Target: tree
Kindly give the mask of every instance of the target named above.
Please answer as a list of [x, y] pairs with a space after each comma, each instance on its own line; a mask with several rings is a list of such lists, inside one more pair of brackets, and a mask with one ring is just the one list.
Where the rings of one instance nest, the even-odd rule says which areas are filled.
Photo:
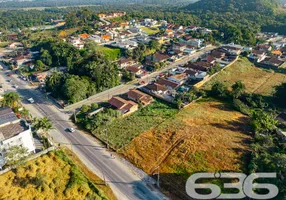
[[34, 67], [35, 71], [42, 71], [46, 69], [46, 67], [44, 63], [40, 60], [37, 60], [35, 65], [35, 69]]
[[14, 92], [9, 92], [11, 93], [4, 94], [2, 102], [1, 102], [3, 107], [6, 106], [11, 108], [15, 108], [20, 106], [19, 105], [21, 104], [21, 97], [19, 96], [20, 95]]
[[40, 58], [42, 62], [49, 66], [52, 65], [52, 56], [50, 54], [48, 50], [43, 50], [42, 49]]
[[24, 164], [28, 155], [28, 149], [22, 146], [18, 145], [16, 145], [9, 147], [6, 151], [6, 155], [5, 157], [6, 163], [9, 167], [10, 166], [14, 167], [12, 166], [20, 165]]
[[282, 84], [276, 87], [275, 90], [275, 91], [274, 95], [276, 103], [280, 106], [284, 108], [286, 108], [286, 103], [285, 105], [286, 99], [286, 83], [282, 83]]
[[53, 125], [51, 121], [46, 117], [42, 117], [44, 118], [34, 118], [32, 123], [33, 127], [37, 130], [41, 130], [45, 133], [47, 133], [49, 130], [53, 129]]
[[223, 98], [227, 96], [227, 88], [224, 84], [220, 82], [216, 82], [212, 87], [211, 92], [214, 96], [220, 97], [224, 97]]
[[29, 111], [30, 110], [25, 109], [27, 108], [22, 108], [24, 109], [20, 111], [21, 118], [24, 118], [26, 120], [30, 120], [32, 116]]
[[245, 86], [241, 81], [237, 81], [233, 86], [232, 84], [232, 94], [234, 98], [238, 98], [242, 95], [244, 94], [245, 90]]
[[152, 49], [158, 50], [160, 47], [160, 42], [159, 44], [158, 40], [151, 40], [149, 43], [149, 47]]
[[278, 121], [276, 119], [274, 114], [272, 113], [269, 114], [262, 110], [257, 110], [252, 113], [252, 119], [251, 123], [255, 133], [270, 133], [272, 132], [276, 129], [276, 125], [278, 124]]
[[75, 76], [75, 75], [67, 78], [61, 90], [65, 98], [66, 99], [70, 102], [68, 103], [75, 103], [84, 99], [87, 97], [89, 82], [80, 78], [79, 76]]

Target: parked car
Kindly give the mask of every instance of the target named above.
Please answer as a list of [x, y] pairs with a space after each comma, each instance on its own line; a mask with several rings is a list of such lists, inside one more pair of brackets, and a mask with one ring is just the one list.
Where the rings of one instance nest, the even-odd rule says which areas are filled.
[[30, 99], [26, 99], [31, 103], [34, 103], [35, 102], [33, 98], [28, 98]]
[[19, 86], [15, 84], [15, 85], [12, 86], [17, 89], [18, 87]]

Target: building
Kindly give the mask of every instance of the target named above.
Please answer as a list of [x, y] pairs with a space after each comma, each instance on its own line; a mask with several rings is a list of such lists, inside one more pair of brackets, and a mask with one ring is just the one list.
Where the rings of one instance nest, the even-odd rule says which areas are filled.
[[141, 68], [143, 66], [140, 64], [135, 65], [126, 67], [126, 70], [134, 74], [136, 78], [137, 77], [140, 78], [144, 72]]
[[182, 74], [176, 74], [171, 76], [167, 78], [168, 80], [172, 81], [181, 85], [182, 84], [186, 81], [188, 77], [185, 73], [180, 73]]
[[13, 42], [9, 44], [8, 43], [8, 48], [14, 49], [19, 48], [23, 48], [23, 44], [20, 42]]
[[157, 83], [166, 87], [170, 90], [172, 90], [177, 88], [181, 85], [179, 83], [171, 81], [172, 80], [162, 79], [158, 79]]
[[160, 94], [158, 95], [166, 94], [168, 92], [168, 88], [166, 86], [158, 84], [159, 83], [151, 83], [144, 87], [144, 90], [148, 91], [149, 93]]
[[284, 64], [285, 61], [282, 60], [274, 56], [266, 58], [264, 61], [260, 62], [267, 65], [270, 67], [278, 68], [279, 67]]
[[35, 151], [35, 146], [30, 126], [23, 120], [20, 119], [16, 117], [15, 113], [13, 112], [11, 108], [0, 108], [0, 168], [2, 168], [5, 164], [5, 154], [8, 148], [12, 146], [19, 145], [23, 146], [23, 147], [27, 148], [29, 154], [30, 153], [34, 153]]
[[252, 60], [257, 61], [255, 62], [260, 62], [264, 60], [266, 57], [266, 52], [264, 51], [257, 50], [253, 50], [252, 53], [247, 57], [250, 58]]
[[138, 104], [136, 104], [136, 103], [132, 101], [128, 101], [120, 97], [116, 96], [117, 97], [112, 97], [108, 102], [108, 103], [121, 113], [123, 115], [129, 114], [134, 112], [138, 110]]
[[143, 105], [147, 105], [154, 101], [154, 100], [151, 96], [140, 91], [135, 89], [131, 90], [127, 93], [129, 99], [135, 101], [135, 102]]
[[131, 66], [137, 64], [137, 62], [130, 57], [128, 58], [121, 58], [119, 61], [119, 68], [122, 69], [127, 68], [125, 67]]
[[70, 37], [69, 40], [72, 45], [77, 48], [80, 49], [84, 48], [84, 44], [79, 37]]

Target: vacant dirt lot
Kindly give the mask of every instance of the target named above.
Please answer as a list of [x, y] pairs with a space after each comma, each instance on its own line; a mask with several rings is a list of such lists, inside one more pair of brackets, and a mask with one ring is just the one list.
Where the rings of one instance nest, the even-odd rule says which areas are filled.
[[213, 172], [218, 171], [243, 171], [245, 166], [246, 156], [248, 153], [248, 144], [250, 140], [248, 123], [249, 119], [240, 113], [232, 110], [225, 104], [211, 100], [206, 100], [197, 102], [182, 110], [172, 118], [166, 121], [157, 127], [146, 132], [135, 138], [125, 149], [122, 153], [132, 162], [145, 171], [150, 174], [157, 173], [156, 167], [160, 165], [160, 171], [161, 185], [165, 192], [175, 199], [188, 199], [184, 191], [186, 179], [194, 172], [203, 171]]
[[241, 80], [246, 86], [247, 92], [251, 93], [255, 93], [267, 96], [271, 95], [274, 91], [274, 86], [280, 85], [282, 82], [286, 82], [286, 74], [281, 73], [277, 73], [271, 70], [268, 70], [256, 67], [246, 58], [241, 58], [235, 63], [231, 66], [225, 70], [220, 72], [219, 74], [210, 81], [206, 83], [203, 87], [205, 89], [210, 90], [212, 85], [217, 81], [225, 83], [229, 87], [237, 81]]

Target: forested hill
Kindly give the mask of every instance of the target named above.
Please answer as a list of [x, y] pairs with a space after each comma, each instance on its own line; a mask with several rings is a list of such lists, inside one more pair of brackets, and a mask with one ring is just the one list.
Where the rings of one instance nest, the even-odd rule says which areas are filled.
[[268, 13], [272, 11], [276, 8], [279, 4], [277, 0], [201, 0], [197, 2], [189, 5], [186, 8], [190, 10], [202, 12], [202, 11], [221, 12], [233, 12], [238, 13], [236, 12], [255, 11], [260, 13], [260, 14], [264, 13]]

